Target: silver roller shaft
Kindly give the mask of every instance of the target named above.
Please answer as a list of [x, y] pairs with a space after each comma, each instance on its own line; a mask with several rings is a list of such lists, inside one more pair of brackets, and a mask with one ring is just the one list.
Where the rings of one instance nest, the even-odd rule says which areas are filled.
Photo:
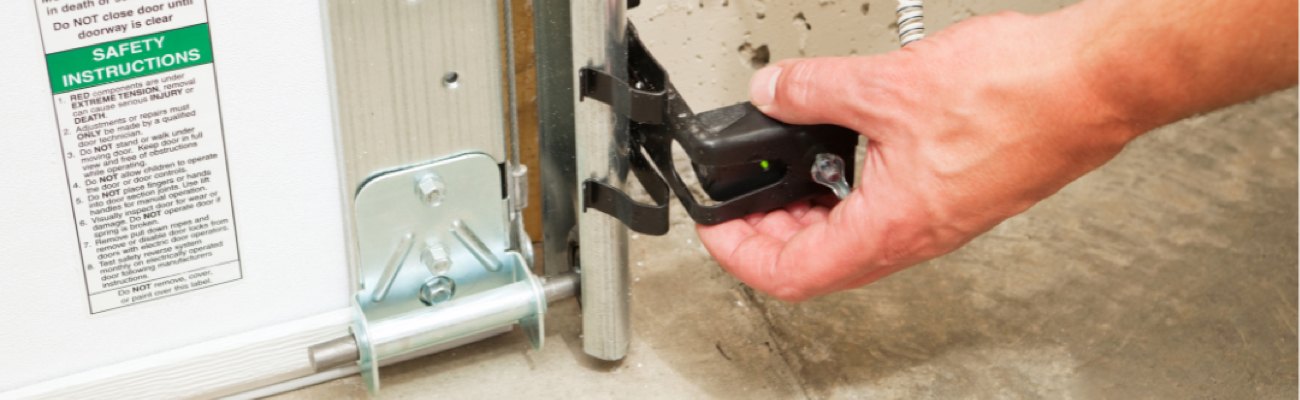
[[[383, 326], [371, 326], [372, 334], [371, 339], [376, 341], [375, 346], [385, 353], [394, 354], [406, 351], [414, 343], [439, 341], [468, 334], [478, 340], [500, 333], [480, 324], [507, 321], [518, 318], [524, 311], [517, 308], [518, 301], [512, 301], [509, 293], [490, 296], [473, 296], [460, 301], [476, 303], [469, 307], [456, 307], [462, 310], [477, 310], [470, 313], [458, 313], [452, 314], [435, 312], [414, 314]], [[314, 371], [319, 372], [358, 362], [361, 354], [356, 338], [351, 334], [308, 347], [308, 356]], [[542, 288], [547, 304], [575, 296], [578, 289], [579, 276], [575, 273], [566, 273], [545, 279]], [[508, 285], [503, 292], [519, 292]], [[491, 334], [479, 336], [474, 333], [485, 330]]]

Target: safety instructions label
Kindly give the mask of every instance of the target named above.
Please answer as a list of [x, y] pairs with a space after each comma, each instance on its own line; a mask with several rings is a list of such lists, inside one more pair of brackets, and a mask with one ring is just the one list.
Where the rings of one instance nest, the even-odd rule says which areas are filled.
[[206, 5], [204, 0], [34, 0], [42, 37], [62, 152], [91, 314], [224, 284], [242, 278]]

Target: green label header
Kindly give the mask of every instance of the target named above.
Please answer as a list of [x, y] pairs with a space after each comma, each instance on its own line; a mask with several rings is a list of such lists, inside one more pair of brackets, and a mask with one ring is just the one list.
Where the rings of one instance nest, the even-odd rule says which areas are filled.
[[52, 89], [55, 94], [208, 63], [212, 61], [210, 36], [207, 23], [94, 45], [47, 55], [46, 60]]

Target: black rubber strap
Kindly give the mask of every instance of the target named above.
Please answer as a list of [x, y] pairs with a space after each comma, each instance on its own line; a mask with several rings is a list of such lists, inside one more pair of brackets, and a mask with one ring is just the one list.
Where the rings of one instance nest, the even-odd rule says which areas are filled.
[[636, 232], [649, 235], [663, 235], [669, 231], [669, 220], [668, 209], [670, 194], [668, 186], [644, 157], [639, 146], [633, 146], [629, 159], [631, 169], [655, 203], [649, 204], [636, 201], [622, 191], [601, 182], [589, 179], [583, 182], [583, 211], [592, 208], [614, 217]]
[[[613, 77], [601, 71], [590, 68], [581, 68], [580, 73], [580, 85], [579, 89], [580, 99], [591, 98], [610, 105], [617, 114], [626, 116], [633, 121], [649, 124], [662, 124], [665, 105], [665, 91], [649, 91], [633, 88], [623, 81]], [[619, 93], [626, 93], [626, 96], [620, 96]]]

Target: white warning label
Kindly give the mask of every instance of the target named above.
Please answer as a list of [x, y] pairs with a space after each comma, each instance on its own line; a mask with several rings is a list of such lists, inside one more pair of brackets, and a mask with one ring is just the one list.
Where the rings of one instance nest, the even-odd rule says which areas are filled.
[[72, 207], [91, 314], [226, 283], [242, 278], [211, 43], [204, 0], [34, 0], [39, 20]]

